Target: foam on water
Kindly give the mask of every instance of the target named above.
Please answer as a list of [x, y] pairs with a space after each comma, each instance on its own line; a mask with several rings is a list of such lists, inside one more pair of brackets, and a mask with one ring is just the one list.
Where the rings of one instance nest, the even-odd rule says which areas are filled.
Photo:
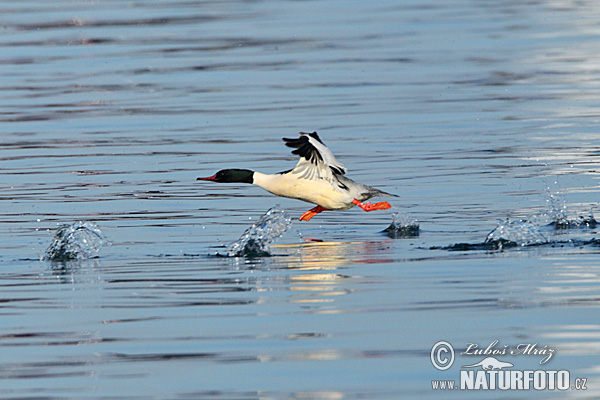
[[291, 219], [287, 215], [284, 210], [279, 209], [279, 204], [270, 209], [257, 221], [244, 232], [238, 240], [227, 246], [227, 256], [232, 257], [261, 257], [270, 256], [270, 245], [284, 234], [288, 230], [292, 223]]
[[388, 227], [382, 232], [386, 232], [388, 236], [395, 239], [398, 238], [406, 238], [415, 237], [419, 236], [419, 225], [416, 220], [410, 218], [406, 213], [394, 212], [392, 215], [393, 220], [389, 227]]
[[50, 261], [61, 261], [82, 260], [94, 257], [104, 245], [109, 244], [101, 231], [95, 223], [83, 221], [79, 221], [70, 225], [66, 224], [59, 226], [55, 235], [50, 245], [45, 252], [43, 259]]

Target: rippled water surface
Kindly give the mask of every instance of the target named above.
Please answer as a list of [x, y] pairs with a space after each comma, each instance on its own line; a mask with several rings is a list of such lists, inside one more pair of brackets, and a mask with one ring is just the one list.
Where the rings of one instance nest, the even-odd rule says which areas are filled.
[[[596, 397], [600, 395], [600, 249], [596, 225], [556, 223], [598, 217], [600, 143], [598, 101], [600, 86], [600, 8], [595, 1], [291, 1], [6, 1], [0, 5], [0, 316], [0, 397], [7, 399], [167, 399], [335, 399]], [[227, 166], [273, 173], [292, 168], [297, 161], [280, 139], [315, 129], [355, 179], [401, 196], [391, 200], [393, 209], [366, 213], [359, 209], [321, 213], [307, 223], [296, 219], [312, 205], [275, 197], [253, 186], [194, 181]], [[460, 365], [473, 364], [482, 358], [457, 355], [457, 365], [444, 372], [433, 368], [429, 350], [440, 339], [464, 349], [467, 343], [536, 343], [557, 349], [552, 361], [541, 367], [530, 355], [503, 359], [519, 368], [568, 369], [573, 377], [587, 377], [587, 391], [442, 392], [431, 390], [432, 379], [457, 379]], [[276, 203], [294, 222], [269, 249], [270, 257], [219, 257]], [[41, 261], [61, 224], [95, 223], [110, 246], [76, 260]], [[491, 232], [537, 239], [508, 248], [458, 248], [451, 245], [485, 243]], [[401, 220], [419, 225], [418, 237], [381, 232]]]

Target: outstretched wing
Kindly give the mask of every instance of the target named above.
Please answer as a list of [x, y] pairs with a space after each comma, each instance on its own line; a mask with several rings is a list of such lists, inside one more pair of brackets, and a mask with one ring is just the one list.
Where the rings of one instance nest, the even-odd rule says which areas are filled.
[[292, 153], [300, 156], [300, 160], [294, 169], [289, 172], [292, 174], [296, 174], [303, 178], [315, 180], [322, 179], [329, 181], [333, 183], [338, 180], [333, 177], [336, 175], [344, 175], [347, 169], [336, 159], [328, 148], [323, 143], [316, 132], [308, 133], [301, 132], [299, 139], [283, 139], [288, 147], [296, 148]]

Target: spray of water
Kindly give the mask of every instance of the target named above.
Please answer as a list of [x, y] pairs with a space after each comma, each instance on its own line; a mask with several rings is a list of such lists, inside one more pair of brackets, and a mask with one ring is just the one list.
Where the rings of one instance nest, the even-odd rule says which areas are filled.
[[91, 222], [79, 221], [70, 225], [66, 224], [59, 227], [50, 245], [45, 252], [43, 259], [50, 261], [61, 261], [82, 260], [94, 257], [102, 247], [108, 243], [98, 226]]
[[563, 197], [556, 193], [551, 193], [548, 187], [547, 191], [548, 197], [547, 201], [548, 205], [548, 210], [547, 215], [550, 220], [549, 226], [553, 227], [557, 230], [563, 230], [589, 228], [593, 229], [597, 227], [597, 222], [593, 216], [593, 212], [591, 209], [588, 216], [580, 216], [576, 218], [570, 218], [569, 215], [567, 204]]
[[284, 234], [288, 230], [292, 223], [290, 219], [283, 210], [279, 209], [279, 204], [270, 209], [257, 221], [245, 231], [239, 239], [228, 246], [227, 251], [227, 256], [232, 257], [263, 257], [271, 255], [270, 246], [273, 242]]
[[429, 249], [440, 249], [452, 251], [468, 251], [473, 250], [496, 251], [511, 248], [526, 246], [534, 246], [547, 244], [549, 243], [545, 236], [539, 232], [538, 226], [525, 220], [513, 221], [507, 219], [504, 221], [500, 221], [494, 230], [489, 233], [483, 243], [458, 243], [442, 247], [434, 246]]
[[382, 231], [387, 233], [389, 237], [396, 239], [397, 238], [406, 238], [415, 237], [419, 236], [419, 225], [416, 220], [412, 219], [405, 213], [394, 212], [392, 215], [393, 220], [389, 227]]
[[547, 199], [548, 209], [548, 216], [554, 223], [559, 224], [568, 224], [568, 210], [566, 202], [563, 197], [556, 193], [551, 193], [548, 187], [548, 195]]
[[547, 243], [548, 241], [546, 237], [540, 232], [537, 226], [532, 223], [525, 220], [513, 221], [507, 219], [504, 221], [500, 221], [494, 230], [489, 233], [485, 239], [484, 244], [501, 243], [513, 243], [519, 246], [526, 246]]

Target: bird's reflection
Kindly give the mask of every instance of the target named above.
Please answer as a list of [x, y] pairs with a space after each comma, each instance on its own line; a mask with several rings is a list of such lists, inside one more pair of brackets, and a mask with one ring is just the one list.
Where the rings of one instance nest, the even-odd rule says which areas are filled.
[[288, 256], [279, 258], [283, 269], [303, 272], [292, 274], [288, 277], [289, 290], [294, 293], [290, 301], [294, 303], [321, 304], [334, 303], [336, 297], [350, 293], [354, 291], [352, 281], [359, 277], [351, 274], [351, 265], [361, 264], [384, 263], [390, 261], [386, 257], [389, 253], [389, 242], [364, 242], [312, 241], [293, 245], [278, 245], [272, 246], [278, 251], [285, 251]]

